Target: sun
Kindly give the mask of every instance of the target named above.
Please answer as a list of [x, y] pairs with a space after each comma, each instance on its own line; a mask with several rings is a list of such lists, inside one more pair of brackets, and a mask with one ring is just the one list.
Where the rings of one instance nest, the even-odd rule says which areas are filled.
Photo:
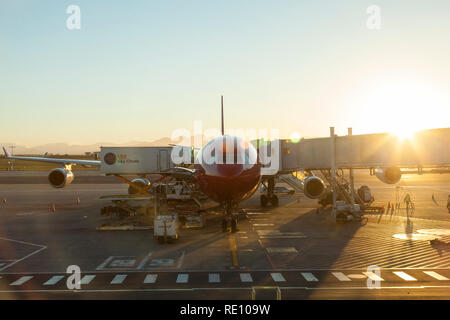
[[408, 140], [413, 140], [415, 134], [415, 130], [411, 129], [413, 128], [408, 128], [400, 127], [399, 128], [391, 130], [391, 132], [390, 133], [395, 136], [401, 141]]

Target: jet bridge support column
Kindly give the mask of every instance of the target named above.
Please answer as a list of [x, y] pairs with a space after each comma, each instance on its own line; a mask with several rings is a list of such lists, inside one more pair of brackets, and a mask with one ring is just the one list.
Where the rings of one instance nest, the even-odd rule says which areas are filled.
[[[355, 204], [355, 197], [354, 180], [354, 172], [352, 168], [350, 168], [349, 171], [350, 185], [350, 189], [351, 191], [350, 196], [352, 208], [354, 208]], [[351, 136], [352, 134], [352, 127], [348, 128], [348, 135]]]
[[335, 132], [334, 127], [330, 127], [330, 132], [331, 160], [331, 178], [332, 200], [332, 216], [335, 217], [336, 215], [336, 202], [337, 198], [336, 181], [336, 174], [335, 147]]

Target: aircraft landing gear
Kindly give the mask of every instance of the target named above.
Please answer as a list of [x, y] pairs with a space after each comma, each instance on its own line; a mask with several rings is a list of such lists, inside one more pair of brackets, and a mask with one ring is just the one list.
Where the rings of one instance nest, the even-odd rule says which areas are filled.
[[269, 202], [273, 205], [271, 206], [277, 207], [279, 204], [278, 196], [274, 194], [275, 180], [274, 178], [269, 178], [268, 181], [267, 190], [267, 194], [262, 194], [260, 197], [260, 202], [262, 207], [266, 207]]
[[222, 223], [222, 232], [226, 233], [230, 229], [228, 228], [229, 224], [231, 228], [231, 232], [234, 233], [238, 231], [237, 226], [237, 219], [233, 216], [232, 211], [232, 207], [230, 206], [226, 206], [226, 216], [223, 218]]

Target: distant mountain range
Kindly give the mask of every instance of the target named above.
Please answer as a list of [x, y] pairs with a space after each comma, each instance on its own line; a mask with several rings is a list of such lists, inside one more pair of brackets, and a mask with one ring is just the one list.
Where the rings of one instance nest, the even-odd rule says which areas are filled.
[[[14, 154], [18, 155], [25, 154], [44, 154], [46, 151], [50, 154], [60, 154], [81, 155], [87, 152], [95, 152], [100, 150], [100, 146], [166, 146], [171, 143], [175, 143], [168, 137], [165, 137], [160, 139], [148, 142], [149, 141], [132, 141], [125, 143], [120, 143], [120, 144], [108, 142], [101, 142], [93, 144], [85, 145], [79, 145], [64, 143], [53, 143], [40, 145], [31, 147], [20, 145], [16, 145], [14, 150]], [[7, 147], [8, 151], [11, 153], [10, 143], [5, 143], [1, 145]]]
[[[64, 143], [51, 143], [30, 147], [22, 145], [17, 145], [14, 149], [14, 155], [20, 155], [31, 154], [36, 155], [43, 154], [47, 152], [50, 154], [71, 155], [83, 155], [87, 152], [95, 152], [100, 151], [100, 146], [165, 146], [176, 143], [176, 141], [172, 141], [170, 137], [165, 137], [152, 141], [132, 141], [125, 143], [100, 142], [93, 144], [83, 145]], [[11, 154], [11, 148], [8, 147], [13, 143], [0, 143], [0, 146], [5, 146]], [[194, 145], [194, 137], [192, 136], [190, 145]], [[204, 141], [209, 140], [204, 137]], [[2, 150], [0, 154], [3, 154]], [[201, 140], [201, 136], [199, 136]]]

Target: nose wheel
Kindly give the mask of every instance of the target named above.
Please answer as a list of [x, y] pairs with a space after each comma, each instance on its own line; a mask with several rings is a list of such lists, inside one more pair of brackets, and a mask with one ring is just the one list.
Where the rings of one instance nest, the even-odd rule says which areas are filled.
[[231, 233], [234, 233], [238, 231], [237, 226], [237, 218], [233, 216], [231, 207], [227, 207], [226, 210], [226, 215], [222, 221], [222, 232], [227, 233], [225, 232], [231, 231]]
[[237, 219], [233, 217], [234, 218], [224, 218], [222, 221], [222, 232], [226, 233], [230, 231], [232, 233], [234, 233], [238, 231], [237, 224]]
[[260, 196], [260, 202], [262, 207], [266, 207], [270, 202], [272, 205], [272, 206], [277, 207], [279, 204], [278, 196], [274, 194], [271, 196], [269, 196], [264, 194]]
[[260, 197], [260, 203], [262, 207], [266, 207], [270, 202], [272, 206], [277, 207], [279, 204], [278, 196], [274, 193], [275, 184], [275, 180], [274, 178], [270, 178], [269, 180], [268, 178], [267, 184], [266, 191], [267, 189], [267, 194], [262, 194]]

